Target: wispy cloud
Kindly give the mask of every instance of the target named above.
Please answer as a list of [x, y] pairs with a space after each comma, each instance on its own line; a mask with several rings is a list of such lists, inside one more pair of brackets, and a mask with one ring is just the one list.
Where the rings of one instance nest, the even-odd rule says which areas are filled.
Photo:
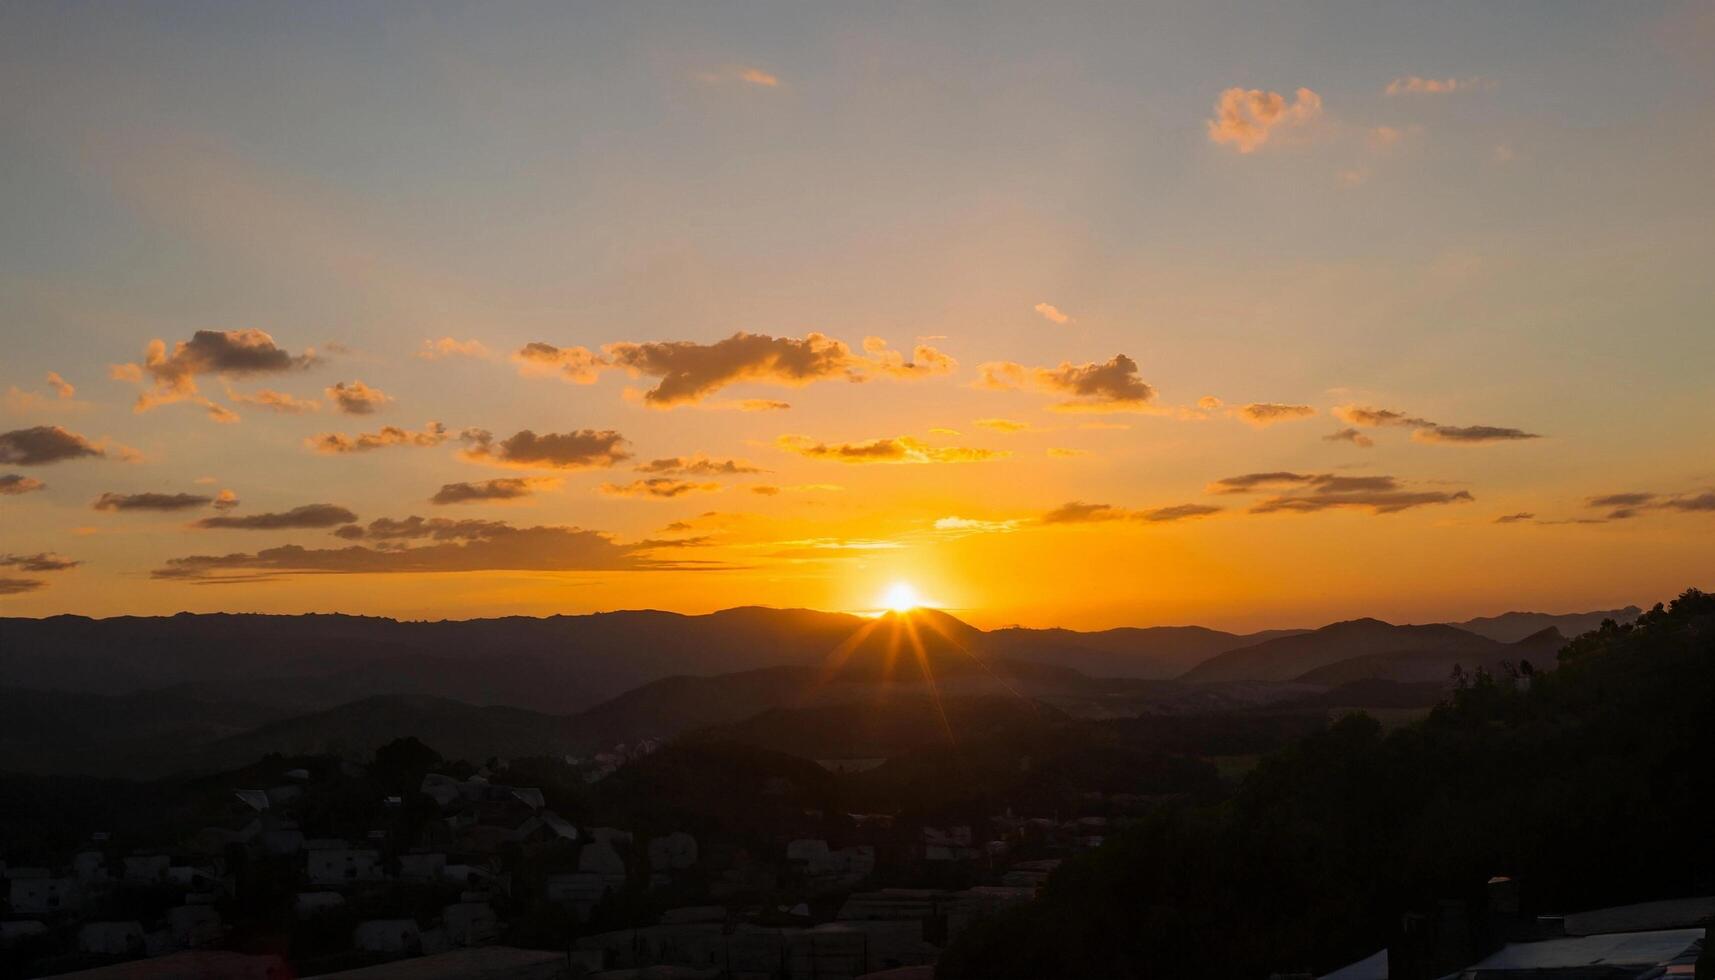
[[1391, 96], [1418, 94], [1448, 94], [1484, 87], [1489, 87], [1492, 83], [1478, 75], [1465, 78], [1429, 78], [1413, 75], [1395, 77], [1384, 89], [1386, 95]]
[[870, 463], [908, 464], [981, 462], [1009, 457], [1011, 452], [968, 447], [934, 447], [908, 436], [874, 439], [862, 442], [826, 443], [800, 435], [783, 435], [776, 442], [784, 450], [811, 458], [855, 464]]
[[1065, 325], [1072, 322], [1072, 318], [1054, 305], [1046, 302], [1039, 302], [1033, 308], [1037, 313], [1047, 320], [1058, 325]]

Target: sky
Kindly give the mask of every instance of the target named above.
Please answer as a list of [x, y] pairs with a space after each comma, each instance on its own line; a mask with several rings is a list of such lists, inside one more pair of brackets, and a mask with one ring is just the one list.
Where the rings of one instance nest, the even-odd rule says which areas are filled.
[[6, 4], [0, 21], [0, 615], [341, 612], [428, 619], [761, 605], [873, 610], [897, 582], [977, 625], [1304, 627], [1356, 615], [1422, 623], [1523, 609], [1558, 612], [1652, 603], [1715, 581], [1715, 196], [1715, 8], [1707, 3], [799, 3]]

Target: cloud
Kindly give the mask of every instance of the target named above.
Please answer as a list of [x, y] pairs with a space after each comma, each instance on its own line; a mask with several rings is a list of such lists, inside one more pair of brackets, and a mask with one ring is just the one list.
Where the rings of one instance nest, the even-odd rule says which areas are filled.
[[497, 443], [487, 430], [470, 429], [459, 436], [469, 447], [460, 454], [469, 461], [525, 468], [574, 469], [610, 467], [632, 456], [622, 448], [628, 442], [616, 431], [584, 429], [566, 433], [547, 433], [539, 435], [530, 430], [522, 430]]
[[0, 596], [5, 596], [23, 594], [44, 588], [47, 584], [44, 580], [7, 577], [0, 577]]
[[1646, 492], [1625, 492], [1592, 497], [1587, 500], [1588, 506], [1595, 507], [1640, 506], [1656, 500], [1657, 494]]
[[460, 482], [445, 484], [429, 499], [430, 504], [443, 505], [504, 501], [515, 500], [529, 497], [539, 490], [557, 486], [559, 482], [556, 478], [536, 477], [520, 477], [516, 478], [499, 478], [476, 482]]
[[1135, 518], [1154, 523], [1170, 522], [1206, 516], [1223, 511], [1222, 507], [1210, 505], [1190, 504], [1181, 504], [1133, 513]]
[[1223, 400], [1215, 396], [1210, 395], [1199, 398], [1196, 404], [1198, 408], [1208, 411], [1212, 411], [1220, 409], [1224, 404]]
[[189, 399], [208, 407], [207, 399], [199, 397], [196, 379], [199, 375], [214, 374], [235, 378], [286, 372], [306, 368], [315, 362], [313, 350], [295, 356], [278, 346], [270, 335], [261, 330], [249, 329], [234, 331], [196, 331], [190, 340], [176, 342], [170, 354], [164, 341], [155, 338], [147, 345], [143, 364], [115, 365], [111, 373], [116, 379], [142, 382], [146, 376], [153, 381], [152, 387], [140, 394], [134, 411], [143, 412], [160, 405]]
[[1416, 429], [1412, 435], [1413, 441], [1427, 443], [1475, 444], [1493, 442], [1538, 439], [1540, 435], [1513, 428], [1482, 425], [1464, 426], [1438, 426]]
[[1046, 450], [1046, 454], [1051, 457], [1060, 458], [1073, 458], [1091, 455], [1090, 451], [1082, 449], [1058, 447], [1051, 447]]
[[718, 84], [735, 81], [748, 85], [765, 88], [775, 88], [781, 84], [779, 77], [773, 73], [759, 67], [738, 65], [712, 71], [701, 72], [696, 75], [697, 80], [705, 84]]
[[1332, 412], [1336, 417], [1353, 425], [1367, 427], [1396, 426], [1418, 427], [1435, 425], [1428, 420], [1410, 416], [1398, 411], [1357, 406], [1353, 405], [1336, 406]]
[[699, 453], [688, 457], [673, 457], [656, 459], [634, 467], [638, 472], [674, 475], [717, 475], [724, 476], [758, 474], [766, 471], [744, 460], [734, 459], [715, 459]]
[[308, 504], [280, 513], [265, 513], [237, 516], [228, 515], [207, 517], [194, 522], [195, 527], [207, 529], [274, 530], [291, 529], [313, 529], [328, 528], [357, 521], [357, 516], [351, 510], [332, 504]]
[[19, 474], [0, 474], [0, 495], [19, 495], [44, 489], [47, 485], [41, 480]]
[[1234, 494], [1266, 491], [1281, 494], [1256, 503], [1251, 509], [1251, 513], [1308, 512], [1343, 508], [1368, 509], [1377, 514], [1393, 513], [1414, 507], [1474, 500], [1469, 492], [1422, 491], [1409, 489], [1392, 476], [1347, 476], [1332, 474], [1305, 474], [1285, 471], [1244, 474], [1215, 481], [1205, 489], [1211, 494]]
[[1291, 104], [1280, 93], [1234, 87], [1222, 91], [1215, 108], [1215, 116], [1206, 123], [1209, 137], [1214, 143], [1230, 145], [1241, 154], [1248, 154], [1265, 144], [1276, 129], [1288, 129], [1305, 125], [1319, 116], [1322, 110], [1321, 96], [1307, 88], [1299, 88]]
[[1207, 485], [1204, 492], [1215, 494], [1226, 494], [1245, 493], [1288, 486], [1301, 486], [1311, 484], [1318, 480], [1333, 478], [1331, 474], [1303, 474], [1287, 471], [1271, 471], [1250, 473], [1219, 479]]
[[[660, 409], [696, 403], [727, 386], [745, 381], [795, 387], [828, 380], [864, 381], [876, 377], [911, 379], [951, 373], [957, 361], [932, 347], [918, 344], [908, 360], [903, 353], [888, 349], [880, 338], [866, 338], [863, 355], [855, 352], [845, 343], [814, 332], [801, 339], [740, 332], [708, 345], [690, 341], [609, 344], [603, 349], [613, 364], [637, 374], [660, 379], [643, 396], [644, 403]], [[758, 407], [779, 408], [781, 403], [766, 403]]]
[[[1370, 128], [1366, 135], [1366, 143], [1371, 150], [1379, 152], [1390, 148], [1401, 142], [1407, 134], [1408, 130], [1402, 130], [1396, 127], [1382, 125]], [[1411, 131], [1415, 131], [1417, 127], [1411, 127]]]
[[416, 356], [426, 360], [435, 360], [456, 357], [464, 357], [478, 359], [488, 359], [491, 355], [489, 350], [479, 340], [471, 339], [460, 341], [450, 336], [446, 336], [436, 339], [425, 339]]
[[414, 432], [395, 426], [384, 426], [378, 432], [349, 435], [342, 433], [321, 433], [306, 440], [305, 445], [320, 454], [346, 454], [366, 452], [394, 446], [433, 447], [445, 442], [449, 436], [445, 426], [439, 422], [431, 421], [420, 431]]
[[1045, 302], [1040, 302], [1032, 308], [1044, 318], [1057, 325], [1065, 325], [1073, 321], [1071, 317], [1052, 304]]
[[225, 390], [229, 399], [239, 403], [253, 405], [280, 414], [300, 414], [319, 411], [320, 406], [316, 401], [297, 398], [287, 393], [266, 389], [259, 390], [253, 394], [243, 394], [229, 387]]
[[348, 540], [400, 541], [429, 539], [438, 541], [475, 539], [489, 536], [508, 527], [507, 522], [474, 519], [426, 518], [419, 516], [412, 516], [402, 519], [376, 518], [366, 526], [353, 523], [340, 527], [334, 532], [335, 536]]
[[1536, 515], [1531, 512], [1519, 512], [1513, 514], [1503, 515], [1495, 518], [1494, 523], [1501, 524], [1507, 524], [1533, 521]]
[[44, 465], [77, 458], [106, 456], [105, 452], [83, 436], [57, 426], [36, 426], [0, 433], [0, 464], [15, 465]]
[[1266, 427], [1277, 422], [1305, 418], [1315, 414], [1315, 409], [1308, 405], [1296, 405], [1276, 403], [1251, 403], [1236, 409], [1236, 415], [1246, 422], [1259, 427]]
[[210, 506], [219, 511], [227, 511], [237, 507], [240, 502], [236, 494], [231, 489], [222, 489], [218, 493]]
[[520, 374], [531, 375], [556, 374], [569, 383], [584, 385], [594, 383], [599, 377], [601, 371], [613, 366], [610, 361], [584, 347], [561, 348], [542, 342], [532, 342], [515, 352], [512, 359], [519, 365]]
[[1385, 95], [1396, 96], [1406, 94], [1449, 94], [1489, 84], [1486, 80], [1476, 76], [1463, 79], [1452, 78], [1440, 79], [1426, 78], [1413, 75], [1398, 77], [1389, 82], [1385, 89]]
[[1014, 433], [1028, 430], [1032, 428], [1029, 422], [1002, 418], [977, 419], [974, 424], [985, 428], [1004, 433]]
[[1026, 522], [1017, 519], [1001, 520], [991, 520], [971, 519], [954, 516], [938, 518], [933, 524], [933, 528], [937, 531], [961, 535], [973, 533], [1004, 533], [1014, 531]]
[[778, 486], [762, 484], [750, 486], [749, 491], [757, 495], [768, 496], [775, 496], [781, 494], [781, 488]]
[[53, 388], [60, 399], [65, 400], [73, 398], [76, 393], [76, 388], [70, 383], [66, 381], [56, 372], [51, 371], [46, 374], [46, 383]]
[[1440, 491], [1411, 491], [1402, 490], [1390, 492], [1336, 492], [1281, 496], [1262, 501], [1251, 508], [1251, 512], [1259, 514], [1282, 512], [1303, 513], [1342, 508], [1367, 509], [1377, 514], [1390, 514], [1421, 506], [1474, 501], [1474, 497], [1467, 491], [1448, 492]]
[[869, 539], [835, 538], [814, 538], [771, 542], [772, 546], [781, 549], [767, 554], [769, 558], [800, 560], [831, 560], [866, 557], [867, 553], [902, 549], [905, 545], [896, 541]]
[[391, 401], [391, 397], [359, 380], [348, 382], [340, 382], [326, 388], [325, 394], [338, 410], [348, 415], [370, 415]]
[[1133, 511], [1107, 504], [1086, 503], [1081, 501], [1072, 501], [1045, 513], [1038, 521], [1043, 524], [1093, 523], [1120, 520], [1140, 520], [1154, 522], [1166, 522], [1211, 514], [1224, 509], [1216, 506], [1188, 504], [1143, 511]]
[[1327, 473], [1309, 474], [1284, 471], [1243, 474], [1214, 481], [1204, 489], [1211, 494], [1234, 494], [1269, 492], [1278, 495], [1253, 505], [1251, 513], [1308, 512], [1342, 508], [1368, 509], [1376, 513], [1392, 513], [1419, 506], [1474, 500], [1469, 492], [1422, 491], [1410, 489], [1390, 475], [1349, 476]]
[[1346, 427], [1323, 437], [1324, 441], [1337, 442], [1349, 442], [1358, 447], [1367, 448], [1374, 446], [1374, 440], [1365, 435], [1358, 428]]
[[790, 410], [791, 406], [788, 402], [766, 399], [743, 399], [736, 404], [741, 411], [754, 412]]
[[1696, 495], [1676, 497], [1663, 503], [1661, 507], [1687, 512], [1708, 512], [1715, 511], [1715, 492], [1704, 492]]
[[1333, 415], [1353, 425], [1365, 427], [1413, 427], [1412, 440], [1421, 443], [1470, 444], [1537, 439], [1540, 435], [1515, 428], [1484, 425], [1460, 426], [1445, 425], [1394, 410], [1347, 405], [1334, 407]]
[[701, 483], [676, 479], [669, 477], [651, 477], [622, 484], [605, 483], [600, 487], [603, 493], [616, 496], [633, 496], [660, 499], [670, 499], [692, 493], [717, 491], [721, 488], [719, 483], [705, 482]]
[[979, 365], [979, 376], [972, 386], [992, 390], [1011, 390], [1032, 389], [1070, 396], [1067, 400], [1054, 405], [1055, 410], [1068, 411], [1111, 412], [1144, 410], [1155, 397], [1155, 389], [1140, 379], [1136, 362], [1124, 354], [1117, 354], [1107, 362], [1078, 364], [1065, 362], [1054, 368], [1030, 367], [1014, 362], [989, 362]]
[[863, 349], [870, 356], [868, 371], [887, 377], [910, 378], [949, 374], [956, 369], [958, 363], [955, 359], [931, 346], [920, 344], [914, 346], [909, 360], [900, 352], [889, 349], [884, 339], [872, 336], [864, 338]]
[[1194, 504], [1182, 504], [1146, 510], [1130, 510], [1107, 504], [1097, 504], [1074, 501], [1062, 505], [1044, 514], [1038, 521], [1042, 524], [1059, 524], [1092, 523], [1120, 520], [1134, 520], [1152, 523], [1166, 523], [1211, 515], [1225, 509], [1218, 506]]
[[605, 348], [615, 363], [637, 373], [661, 379], [643, 395], [648, 405], [665, 408], [698, 401], [728, 385], [746, 380], [796, 386], [833, 378], [858, 379], [861, 361], [846, 344], [815, 332], [799, 339], [741, 332], [709, 345], [690, 341], [612, 344]]
[[1011, 452], [961, 447], [931, 447], [912, 437], [879, 438], [857, 443], [825, 443], [800, 435], [783, 435], [776, 442], [780, 448], [811, 458], [850, 463], [961, 463], [987, 461], [1011, 456]]
[[213, 502], [214, 498], [203, 495], [181, 493], [173, 494], [148, 492], [133, 494], [121, 494], [108, 492], [102, 494], [92, 505], [93, 509], [103, 511], [143, 511], [172, 512], [203, 507]]
[[1638, 491], [1607, 494], [1588, 498], [1585, 505], [1594, 508], [1614, 508], [1605, 516], [1609, 520], [1622, 520], [1636, 517], [1643, 510], [1670, 510], [1682, 512], [1704, 512], [1715, 511], [1715, 492], [1669, 495], [1659, 493]]
[[32, 573], [42, 573], [68, 570], [78, 566], [82, 563], [53, 553], [42, 552], [32, 555], [0, 555], [0, 567], [9, 567]]
[[709, 568], [709, 563], [659, 560], [647, 556], [653, 548], [679, 546], [685, 542], [642, 542], [619, 544], [607, 533], [570, 526], [514, 527], [504, 522], [442, 522], [411, 518], [378, 527], [375, 521], [357, 536], [395, 542], [424, 539], [435, 542], [416, 546], [393, 544], [383, 546], [351, 545], [335, 548], [313, 548], [291, 545], [249, 553], [189, 556], [171, 559], [151, 573], [153, 578], [207, 583], [268, 581], [295, 574], [379, 574], [491, 571], [587, 571]]

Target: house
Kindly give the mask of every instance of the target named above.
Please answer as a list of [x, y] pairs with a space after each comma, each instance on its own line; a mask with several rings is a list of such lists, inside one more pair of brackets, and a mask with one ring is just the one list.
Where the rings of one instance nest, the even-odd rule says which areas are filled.
[[[329, 975], [327, 980], [461, 980], [478, 977], [488, 980], [564, 980], [569, 955], [564, 951], [518, 949], [499, 945], [453, 950], [404, 959]], [[584, 971], [572, 975], [583, 976], [600, 969], [600, 964], [575, 953], [571, 957]]]
[[423, 939], [417, 923], [411, 919], [378, 919], [360, 922], [353, 932], [353, 945], [361, 951], [383, 953], [422, 953]]
[[217, 941], [222, 935], [222, 921], [219, 912], [211, 906], [204, 904], [188, 904], [168, 909], [166, 915], [168, 930], [172, 936], [174, 943], [181, 947], [192, 947], [206, 945]]
[[322, 848], [308, 851], [307, 860], [308, 875], [311, 882], [318, 884], [336, 884], [383, 880], [385, 876], [378, 852], [372, 849], [339, 847], [335, 848]]
[[664, 836], [653, 838], [648, 843], [648, 858], [651, 869], [657, 871], [682, 870], [692, 867], [698, 860], [698, 848], [696, 840], [692, 835], [682, 832], [675, 832]]
[[336, 908], [345, 904], [345, 897], [338, 892], [326, 891], [301, 892], [296, 895], [295, 912], [299, 919], [308, 918], [320, 912]]
[[0, 920], [0, 949], [10, 948], [16, 944], [30, 938], [47, 934], [48, 930], [45, 923], [35, 920]]
[[[13, 913], [48, 913], [74, 910], [81, 907], [84, 893], [82, 883], [73, 877], [11, 877], [9, 892], [9, 906]], [[15, 869], [16, 872], [29, 869]]]
[[79, 930], [77, 944], [78, 952], [101, 955], [140, 957], [145, 954], [147, 947], [146, 938], [139, 921], [101, 921], [85, 923]]
[[583, 847], [579, 852], [578, 859], [579, 870], [603, 875], [606, 880], [615, 885], [622, 884], [626, 875], [626, 868], [623, 860], [612, 844], [605, 840], [598, 838]]
[[133, 855], [123, 858], [123, 880], [130, 883], [163, 883], [167, 881], [168, 870], [171, 864], [171, 858], [167, 855]]
[[442, 922], [448, 941], [455, 945], [474, 946], [490, 942], [499, 934], [498, 919], [494, 910], [487, 902], [462, 902], [445, 906], [442, 911]]
[[101, 851], [87, 850], [75, 854], [71, 863], [71, 874], [81, 881], [90, 882], [107, 881], [111, 878], [106, 865], [106, 857]]
[[441, 878], [447, 865], [447, 858], [444, 852], [400, 854], [398, 858], [400, 864], [399, 879], [403, 881], [431, 881]]
[[1459, 980], [1503, 980], [1563, 977], [1572, 980], [1598, 976], [1689, 977], [1701, 950], [1705, 929], [1695, 928], [1571, 937], [1509, 944], [1456, 974]]

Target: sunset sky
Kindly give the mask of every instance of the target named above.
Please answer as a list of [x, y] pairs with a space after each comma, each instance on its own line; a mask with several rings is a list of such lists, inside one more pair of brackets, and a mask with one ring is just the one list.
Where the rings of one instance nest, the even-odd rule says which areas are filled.
[[649, 607], [698, 612], [745, 604], [871, 610], [897, 580], [975, 624], [1297, 626], [1368, 614], [1403, 622], [1655, 602], [1715, 578], [1715, 5], [1703, 3], [1078, 3], [142, 4], [12, 3], [0, 10], [0, 615], [329, 611], [445, 619]]

